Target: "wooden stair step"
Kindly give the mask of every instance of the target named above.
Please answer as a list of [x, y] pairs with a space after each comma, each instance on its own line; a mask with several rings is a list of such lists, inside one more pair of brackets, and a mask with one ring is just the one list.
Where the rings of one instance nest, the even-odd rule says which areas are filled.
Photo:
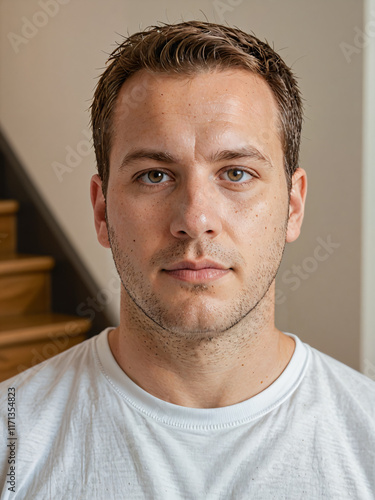
[[54, 266], [54, 258], [47, 256], [43, 256], [19, 254], [11, 254], [0, 254], [0, 317], [11, 315], [19, 315], [49, 312], [51, 304], [51, 280], [50, 271]]
[[9, 316], [1, 318], [0, 331], [0, 348], [24, 342], [28, 342], [36, 340], [45, 340], [52, 339], [64, 336], [73, 337], [86, 333], [91, 328], [91, 321], [87, 319], [76, 316], [53, 313], [46, 313], [42, 314], [36, 314], [20, 316]]
[[58, 314], [50, 312], [51, 298], [51, 271], [55, 264], [55, 260], [50, 256], [22, 254], [17, 252], [17, 213], [19, 209], [19, 203], [14, 200], [0, 200], [0, 381], [5, 380], [85, 340], [92, 325], [90, 320], [72, 315]]
[[4, 253], [0, 255], [0, 277], [6, 275], [42, 271], [49, 271], [54, 267], [55, 263], [54, 259], [49, 256], [45, 256], [11, 253]]
[[49, 313], [2, 318], [0, 329], [0, 381], [5, 380], [26, 370], [85, 340], [86, 334], [91, 327], [91, 320], [75, 316]]
[[15, 200], [0, 200], [0, 215], [10, 214], [14, 214], [18, 212], [19, 210], [19, 203]]
[[14, 200], [0, 200], [0, 253], [14, 252], [16, 250], [17, 238], [17, 223], [16, 214], [19, 209], [19, 203]]

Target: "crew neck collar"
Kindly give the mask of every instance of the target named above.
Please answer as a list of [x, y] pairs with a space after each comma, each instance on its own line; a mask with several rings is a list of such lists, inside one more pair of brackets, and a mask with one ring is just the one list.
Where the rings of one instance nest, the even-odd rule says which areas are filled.
[[144, 390], [129, 378], [117, 363], [109, 347], [108, 334], [113, 328], [109, 327], [103, 331], [95, 339], [95, 354], [102, 373], [115, 391], [120, 395], [122, 399], [142, 414], [163, 424], [188, 429], [217, 429], [233, 427], [247, 423], [263, 416], [280, 405], [293, 394], [304, 377], [310, 357], [310, 352], [305, 344], [294, 334], [283, 332], [295, 340], [295, 349], [291, 359], [281, 375], [266, 389], [249, 399], [239, 403], [224, 407], [216, 408], [192, 408], [169, 403], [154, 396]]

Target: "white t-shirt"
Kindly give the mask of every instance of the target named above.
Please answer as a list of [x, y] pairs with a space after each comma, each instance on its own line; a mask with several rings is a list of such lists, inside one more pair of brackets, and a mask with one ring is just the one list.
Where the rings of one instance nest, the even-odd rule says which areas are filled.
[[[287, 367], [276, 381], [263, 391], [247, 401], [221, 408], [201, 409], [178, 406], [159, 399], [146, 392], [129, 379], [116, 362], [109, 347], [108, 330], [11, 379], [0, 384], [0, 494], [2, 500], [70, 500], [155, 499], [165, 500], [320, 499], [339, 500], [348, 499], [373, 500], [375, 496], [375, 383], [365, 376], [302, 342], [297, 336], [290, 334], [296, 341], [295, 351]], [[13, 437], [9, 436], [7, 399], [11, 386], [15, 390], [15, 429]], [[15, 483], [15, 493], [11, 492], [12, 479]]]

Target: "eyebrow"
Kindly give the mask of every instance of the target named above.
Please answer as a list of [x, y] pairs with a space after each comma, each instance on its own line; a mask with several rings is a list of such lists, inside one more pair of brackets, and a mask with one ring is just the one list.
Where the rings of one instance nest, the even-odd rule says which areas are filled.
[[[269, 157], [261, 152], [253, 146], [249, 145], [233, 150], [224, 150], [218, 151], [208, 157], [208, 162], [217, 162], [225, 160], [231, 160], [235, 159], [248, 158], [263, 162], [270, 167], [274, 167]], [[120, 170], [125, 170], [128, 165], [138, 160], [149, 159], [159, 162], [169, 164], [177, 164], [181, 162], [167, 151], [160, 151], [144, 148], [140, 148], [131, 151], [125, 155], [121, 162]]]

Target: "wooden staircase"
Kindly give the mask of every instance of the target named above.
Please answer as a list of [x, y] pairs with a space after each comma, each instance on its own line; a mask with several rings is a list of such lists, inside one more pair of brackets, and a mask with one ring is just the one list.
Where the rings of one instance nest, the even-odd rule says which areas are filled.
[[51, 312], [51, 271], [55, 265], [53, 257], [20, 254], [16, 253], [17, 244], [16, 229], [17, 220], [16, 215], [19, 209], [19, 203], [12, 200], [0, 200], [0, 382], [59, 353], [86, 339], [85, 334], [91, 329], [91, 323], [88, 319]]

